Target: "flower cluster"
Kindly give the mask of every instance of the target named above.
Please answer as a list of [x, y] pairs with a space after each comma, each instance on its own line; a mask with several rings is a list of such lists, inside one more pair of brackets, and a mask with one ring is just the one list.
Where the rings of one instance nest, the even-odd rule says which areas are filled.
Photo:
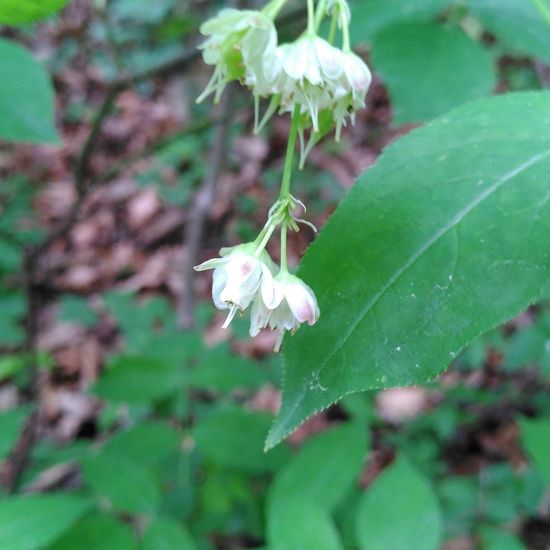
[[[315, 324], [319, 318], [320, 310], [313, 290], [303, 281], [288, 271], [286, 245], [288, 231], [299, 231], [299, 224], [306, 224], [316, 230], [312, 224], [293, 215], [298, 206], [305, 211], [305, 205], [289, 194], [295, 146], [299, 138], [302, 151], [300, 162], [302, 167], [311, 148], [335, 127], [338, 140], [342, 129], [349, 121], [354, 122], [356, 112], [365, 106], [365, 98], [371, 82], [371, 75], [367, 65], [350, 49], [349, 28], [351, 16], [346, 0], [316, 0], [307, 0], [308, 14], [307, 30], [293, 42], [280, 44], [274, 20], [287, 0], [271, 0], [261, 11], [226, 9], [200, 27], [207, 39], [202, 46], [204, 62], [214, 66], [213, 76], [198, 101], [212, 94], [217, 102], [227, 83], [237, 80], [249, 88], [254, 96], [255, 108], [255, 129], [259, 130], [276, 113], [291, 113], [291, 123], [279, 197], [270, 210], [267, 222], [255, 241], [220, 250], [220, 257], [209, 260], [195, 267], [196, 271], [213, 270], [212, 298], [217, 308], [229, 311], [223, 327], [227, 328], [237, 313], [242, 313], [251, 305], [250, 335], [255, 336], [267, 326], [278, 333], [276, 351], [280, 348], [285, 331], [295, 332], [303, 323]], [[279, 267], [271, 260], [265, 248], [277, 227], [281, 230], [281, 259]], [[329, 36], [325, 39], [318, 34], [325, 16], [333, 20]], [[260, 118], [260, 103], [263, 98], [269, 101], [265, 114]], [[333, 45], [339, 28], [342, 36], [342, 48]], [[309, 130], [310, 136], [306, 144], [306, 134]]]
[[276, 274], [277, 268], [267, 253], [259, 250], [255, 243], [247, 243], [235, 247], [222, 249], [219, 258], [209, 260], [194, 268], [198, 271], [213, 269], [212, 299], [218, 309], [228, 309], [229, 313], [223, 327], [227, 328], [237, 312], [244, 312], [252, 302], [250, 335], [254, 337], [264, 328], [268, 326], [279, 333], [275, 349], [279, 350], [285, 331], [295, 332], [304, 321], [313, 326], [319, 316], [319, 310], [314, 293], [302, 280], [282, 269]]
[[[217, 101], [226, 84], [234, 80], [240, 81], [251, 89], [255, 102], [256, 130], [260, 129], [274, 113], [296, 113], [300, 118], [299, 133], [302, 144], [302, 166], [311, 147], [335, 126], [337, 140], [349, 119], [353, 124], [357, 110], [365, 107], [365, 98], [371, 82], [371, 74], [366, 64], [351, 51], [349, 41], [350, 12], [345, 0], [321, 0], [316, 13], [310, 8], [308, 28], [301, 37], [291, 43], [279, 44], [277, 32], [273, 20], [284, 1], [273, 1], [261, 11], [226, 9], [201, 27], [201, 32], [208, 37], [203, 46], [205, 62], [214, 66], [214, 73], [199, 101], [214, 92]], [[323, 16], [330, 16], [343, 33], [343, 45], [341, 49], [333, 45], [334, 31], [327, 41], [318, 35], [318, 28]], [[260, 120], [259, 107], [261, 98], [269, 99], [269, 105], [264, 116]], [[311, 128], [310, 144], [305, 145], [304, 132]]]

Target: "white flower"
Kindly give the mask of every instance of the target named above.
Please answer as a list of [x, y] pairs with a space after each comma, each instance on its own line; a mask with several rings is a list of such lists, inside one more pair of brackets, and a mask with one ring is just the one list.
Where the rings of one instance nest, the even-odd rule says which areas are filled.
[[277, 79], [274, 86], [275, 91], [280, 95], [280, 112], [293, 112], [296, 104], [300, 105], [302, 113], [308, 113], [315, 131], [319, 130], [318, 117], [320, 111], [332, 106], [336, 89], [336, 81], [342, 77], [343, 73], [342, 52], [320, 37], [307, 35], [292, 43], [279, 46], [275, 52], [276, 59], [273, 63], [272, 73]]
[[319, 317], [320, 313], [316, 298], [312, 289], [299, 278], [286, 272], [281, 272], [269, 283], [272, 287], [256, 297], [252, 308], [251, 317], [250, 335], [255, 336], [264, 328], [269, 325], [271, 329], [276, 330], [279, 334], [274, 351], [279, 351], [285, 331], [295, 332], [304, 321], [311, 325], [315, 324]]
[[244, 311], [254, 299], [259, 292], [265, 296], [266, 302], [270, 303], [273, 286], [273, 276], [274, 264], [264, 250], [258, 257], [255, 253], [255, 244], [248, 243], [230, 248], [220, 249], [220, 257], [209, 260], [195, 267], [195, 271], [202, 271], [214, 268], [212, 290], [213, 302], [218, 309], [229, 309], [230, 311], [222, 328], [227, 327], [238, 311]]
[[210, 94], [215, 93], [215, 101], [218, 101], [226, 84], [233, 80], [240, 80], [250, 77], [251, 69], [247, 69], [247, 64], [253, 63], [264, 56], [272, 57], [277, 41], [277, 33], [272, 20], [261, 12], [250, 10], [239, 10], [229, 8], [221, 11], [216, 17], [209, 20], [201, 26], [200, 32], [208, 38], [202, 46], [204, 63], [216, 66], [211, 79], [206, 88], [197, 101], [200, 102]]

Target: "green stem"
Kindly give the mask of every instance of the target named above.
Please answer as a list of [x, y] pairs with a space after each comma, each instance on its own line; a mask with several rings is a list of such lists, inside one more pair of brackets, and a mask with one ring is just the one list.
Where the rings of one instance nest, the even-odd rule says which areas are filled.
[[321, 23], [326, 11], [326, 5], [328, 0], [320, 0], [318, 4], [317, 9], [315, 15], [315, 30], [317, 33], [321, 24]]
[[272, 0], [262, 9], [262, 13], [271, 19], [275, 19], [280, 11], [284, 6], [288, 0]]
[[328, 42], [332, 45], [333, 45], [335, 40], [337, 29], [338, 20], [338, 16], [335, 12], [332, 18], [331, 25], [329, 33]]
[[280, 271], [284, 273], [288, 272], [287, 255], [287, 225], [286, 221], [281, 224], [281, 242], [280, 265]]
[[280, 200], [285, 200], [289, 198], [290, 194], [290, 186], [292, 173], [293, 161], [297, 138], [299, 121], [299, 106], [296, 105], [293, 112], [292, 117], [285, 159], [282, 180], [280, 194], [279, 196]]
[[307, 30], [309, 34], [315, 34], [315, 11], [314, 0], [307, 0], [308, 18], [308, 23]]
[[550, 25], [550, 7], [546, 1], [544, 0], [530, 0], [539, 11], [548, 24]]
[[349, 30], [349, 26], [345, 24], [342, 27], [343, 44], [343, 48], [342, 48], [344, 52], [349, 53], [351, 50], [350, 39]]

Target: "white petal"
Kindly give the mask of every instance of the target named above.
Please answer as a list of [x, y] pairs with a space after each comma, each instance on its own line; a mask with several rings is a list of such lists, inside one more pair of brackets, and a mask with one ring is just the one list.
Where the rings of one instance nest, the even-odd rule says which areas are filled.
[[227, 279], [226, 274], [224, 269], [219, 268], [214, 270], [213, 276], [212, 291], [212, 298], [215, 306], [219, 309], [227, 309], [228, 305], [222, 301], [220, 296], [222, 292], [226, 285]]
[[280, 304], [284, 297], [284, 288], [272, 275], [270, 269], [264, 264], [262, 264], [262, 279], [260, 289], [263, 302], [268, 310], [273, 310]]
[[223, 258], [213, 258], [202, 263], [196, 266], [194, 266], [194, 270], [199, 271], [203, 271], [211, 269], [215, 269], [221, 267], [227, 263], [227, 259]]
[[306, 322], [307, 321], [309, 325], [313, 325], [317, 321], [319, 314], [319, 310], [315, 296], [312, 290], [304, 283], [300, 281], [288, 284], [285, 290], [285, 297], [294, 316], [300, 323]]
[[249, 333], [251, 337], [255, 337], [259, 334], [260, 330], [266, 327], [270, 317], [271, 311], [267, 309], [260, 295], [261, 294], [257, 294], [252, 307], [251, 314], [251, 321]]

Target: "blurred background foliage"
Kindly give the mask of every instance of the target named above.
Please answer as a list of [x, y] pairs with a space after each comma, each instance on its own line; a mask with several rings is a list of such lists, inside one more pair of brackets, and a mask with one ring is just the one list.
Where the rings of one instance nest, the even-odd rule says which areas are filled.
[[[141, 549], [400, 550], [550, 548], [550, 287], [527, 312], [469, 345], [440, 378], [425, 386], [356, 394], [308, 420], [290, 439], [264, 454], [264, 440], [279, 404], [281, 358], [269, 352], [273, 342], [267, 334], [250, 343], [244, 319], [222, 335], [219, 317], [208, 301], [207, 280], [199, 279], [193, 328], [181, 329], [182, 268], [190, 204], [210, 169], [206, 156], [217, 130], [210, 106], [193, 103], [208, 74], [196, 53], [199, 23], [223, 6], [222, 2], [171, 0], [58, 1], [0, 0], [0, 276], [0, 462], [4, 490], [0, 500], [0, 550]], [[474, 98], [508, 91], [547, 88], [550, 84], [550, 28], [535, 3], [521, 0], [353, 0], [353, 40], [357, 49], [369, 62], [376, 77], [367, 109], [340, 144], [322, 143], [295, 186], [320, 226], [359, 174], [374, 162], [384, 146], [412, 128]], [[233, 94], [228, 118], [228, 158], [210, 209], [202, 247], [213, 254], [221, 244], [252, 238], [276, 192], [287, 123], [279, 119], [261, 136], [251, 136], [251, 106], [246, 94]], [[304, 6], [290, 1], [279, 28], [282, 38], [295, 36], [303, 27]], [[311, 236], [298, 236], [291, 257], [295, 262]], [[99, 120], [102, 125], [93, 150], [85, 152]], [[107, 105], [104, 119], [96, 116]]]

